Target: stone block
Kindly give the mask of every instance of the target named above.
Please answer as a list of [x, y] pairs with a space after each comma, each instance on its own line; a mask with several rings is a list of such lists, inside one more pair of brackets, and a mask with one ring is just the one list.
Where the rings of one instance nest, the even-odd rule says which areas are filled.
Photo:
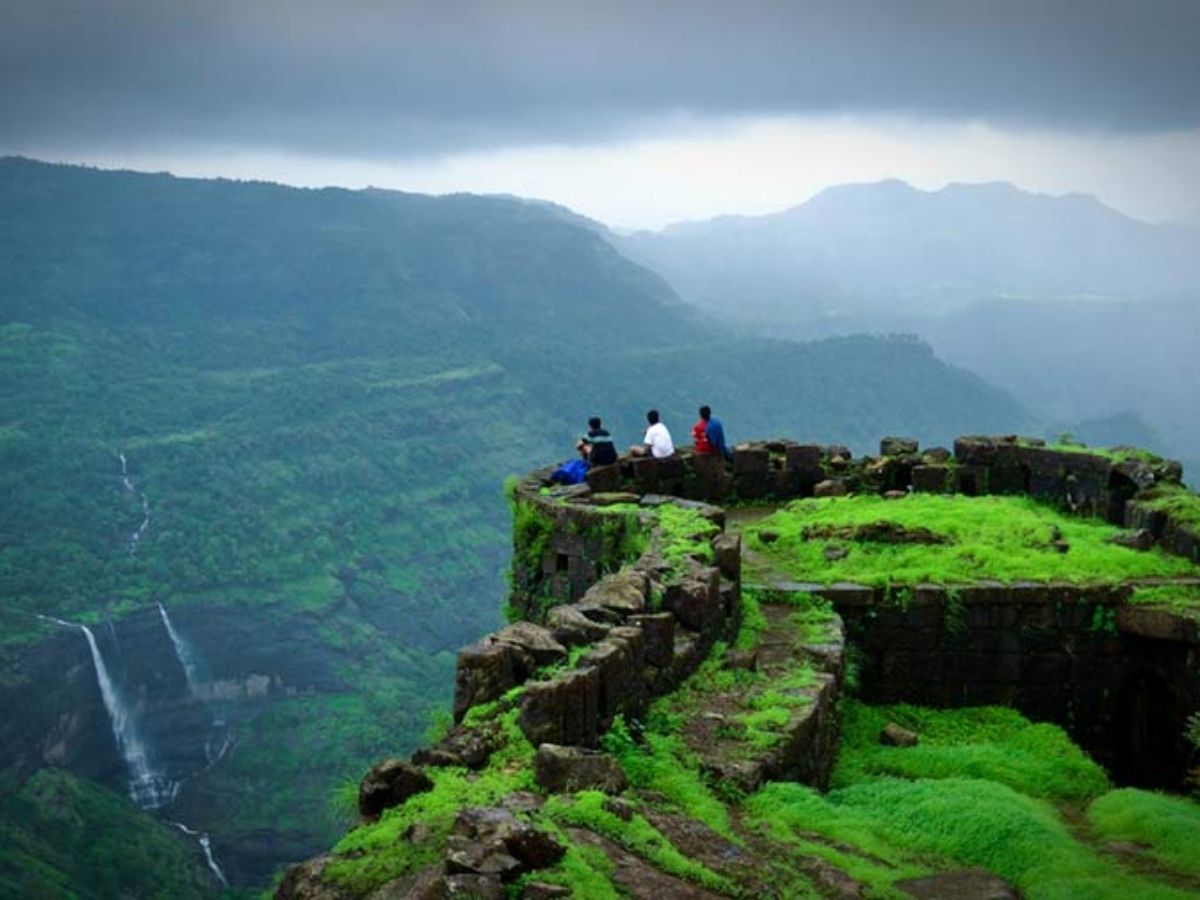
[[534, 668], [534, 662], [523, 650], [511, 644], [497, 643], [486, 638], [461, 650], [458, 655], [455, 684], [454, 715], [455, 721], [460, 721], [470, 707], [497, 699], [510, 689], [524, 682]]
[[529, 683], [522, 696], [518, 725], [532, 744], [552, 743], [582, 746], [593, 746], [598, 738], [599, 730], [600, 676], [598, 670], [588, 667], [568, 671], [549, 681]]
[[615, 492], [619, 490], [621, 485], [620, 467], [615, 465], [598, 466], [590, 468], [586, 476], [586, 482], [593, 492]]
[[585, 790], [596, 790], [609, 794], [621, 793], [628, 785], [626, 777], [615, 759], [608, 754], [591, 749], [550, 744], [542, 744], [537, 750], [534, 760], [534, 775], [538, 784], [548, 793], [572, 793]]
[[648, 588], [648, 582], [644, 573], [633, 570], [625, 570], [605, 577], [590, 587], [583, 598], [583, 602], [611, 610], [622, 618], [645, 611]]
[[734, 451], [732, 467], [735, 475], [764, 474], [769, 470], [769, 452], [766, 446], [762, 444], [738, 444]]
[[672, 612], [683, 626], [696, 632], [707, 633], [718, 626], [723, 617], [720, 593], [720, 572], [717, 568], [697, 567], [678, 582], [668, 585], [664, 593], [664, 608]]
[[773, 482], [771, 477], [772, 473], [768, 471], [750, 472], [733, 475], [734, 492], [739, 499], [746, 500], [756, 500], [766, 498], [771, 491]]
[[696, 670], [703, 658], [702, 649], [697, 634], [676, 628], [672, 662], [672, 674], [675, 682], [680, 683]]
[[673, 663], [676, 616], [669, 612], [662, 613], [635, 615], [629, 619], [631, 625], [641, 628], [643, 634], [645, 663], [660, 668], [667, 668]]
[[820, 472], [823, 453], [822, 447], [818, 445], [808, 444], [789, 445], [785, 450], [786, 468], [791, 471]]
[[911, 473], [912, 485], [915, 492], [924, 493], [946, 493], [952, 488], [951, 468], [943, 465], [920, 465], [913, 468]]
[[713, 541], [713, 555], [716, 566], [727, 579], [734, 582], [742, 582], [742, 535], [729, 533], [716, 535]]
[[953, 492], [969, 496], [979, 496], [987, 493], [987, 471], [986, 467], [970, 464], [956, 466], [952, 471], [953, 475]]
[[590, 644], [602, 639], [607, 633], [612, 624], [596, 622], [586, 616], [574, 605], [560, 605], [550, 609], [546, 616], [546, 625], [550, 630], [555, 640], [566, 646]]
[[618, 712], [639, 716], [646, 700], [642, 672], [644, 665], [644, 638], [641, 628], [626, 628], [613, 629], [608, 637], [591, 648], [580, 660], [580, 666], [593, 668], [598, 674], [598, 720], [602, 731]]
[[567, 649], [556, 640], [550, 630], [530, 622], [517, 622], [502, 629], [493, 636], [494, 641], [514, 646], [532, 658], [536, 666], [550, 666], [565, 661], [567, 657]]
[[645, 493], [657, 490], [660, 481], [659, 472], [659, 460], [652, 457], [637, 457], [632, 459], [631, 468], [632, 478], [639, 492]]
[[991, 466], [988, 475], [988, 492], [992, 494], [1023, 494], [1027, 492], [1028, 484], [1028, 473], [1022, 466]]
[[918, 452], [919, 442], [914, 439], [895, 437], [884, 437], [880, 443], [880, 456], [894, 456], [910, 454], [914, 454]]
[[718, 454], [703, 454], [692, 456], [692, 467], [696, 481], [696, 495], [705, 500], [719, 500], [724, 497], [727, 484], [727, 478], [724, 462]]

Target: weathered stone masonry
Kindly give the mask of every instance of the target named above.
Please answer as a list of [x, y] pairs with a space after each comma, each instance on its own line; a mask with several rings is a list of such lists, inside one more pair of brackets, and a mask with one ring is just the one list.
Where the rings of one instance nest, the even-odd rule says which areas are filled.
[[[651, 698], [669, 691], [695, 670], [716, 641], [735, 635], [741, 603], [740, 537], [724, 533], [724, 502], [905, 490], [967, 493], [1023, 493], [1067, 510], [1140, 527], [1169, 551], [1197, 559], [1197, 538], [1186, 526], [1139, 506], [1138, 492], [1182, 476], [1177, 463], [1118, 459], [1096, 453], [1054, 450], [1018, 437], [963, 437], [953, 449], [920, 452], [916, 440], [886, 438], [879, 456], [854, 460], [845, 447], [778, 440], [738, 445], [731, 465], [683, 451], [669, 460], [629, 459], [591, 472], [586, 486], [545, 488], [546, 471], [534, 473], [516, 484], [512, 610], [520, 620], [459, 652], [454, 718], [521, 685], [519, 725], [532, 742], [593, 747], [617, 714], [638, 718]], [[984, 583], [958, 586], [922, 585], [899, 598], [859, 585], [776, 584], [772, 590], [813, 592], [832, 602], [858, 655], [863, 696], [871, 702], [911, 702], [941, 706], [998, 703], [1013, 705], [1035, 719], [1056, 721], [1124, 779], [1136, 782], [1170, 781], [1184, 756], [1180, 722], [1200, 705], [1196, 623], [1168, 611], [1127, 605], [1130, 587]], [[711, 562], [690, 557], [677, 572], [663, 562], [653, 510], [668, 503], [691, 509], [713, 525]], [[843, 662], [839, 657], [807, 728], [828, 759], [790, 763], [790, 771], [828, 772], [836, 742], [835, 701]], [[423, 752], [443, 755], [466, 741], [460, 728], [443, 748]]]

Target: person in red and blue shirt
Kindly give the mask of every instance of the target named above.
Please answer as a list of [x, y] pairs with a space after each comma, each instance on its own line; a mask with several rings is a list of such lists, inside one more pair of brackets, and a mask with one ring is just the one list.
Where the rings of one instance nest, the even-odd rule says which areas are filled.
[[694, 453], [699, 454], [711, 454], [718, 453], [727, 461], [732, 461], [732, 454], [726, 443], [723, 426], [720, 420], [712, 417], [710, 406], [704, 405], [699, 408], [699, 419], [692, 428], [692, 433], [694, 444]]

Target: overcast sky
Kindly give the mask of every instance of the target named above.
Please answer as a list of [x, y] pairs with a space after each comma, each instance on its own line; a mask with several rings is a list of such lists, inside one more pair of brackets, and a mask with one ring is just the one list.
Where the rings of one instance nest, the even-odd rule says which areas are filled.
[[1085, 191], [1141, 219], [1200, 221], [1200, 2], [1196, 0], [910, 0], [804, 3], [695, 0], [586, 3], [557, 0], [466, 2], [174, 0], [0, 0], [0, 153], [191, 174], [262, 178], [300, 184], [374, 185], [411, 190], [507, 192], [549, 198], [617, 226], [654, 227], [675, 219], [784, 209], [829, 184], [897, 177], [930, 189], [951, 181], [1008, 180], [1044, 192]]

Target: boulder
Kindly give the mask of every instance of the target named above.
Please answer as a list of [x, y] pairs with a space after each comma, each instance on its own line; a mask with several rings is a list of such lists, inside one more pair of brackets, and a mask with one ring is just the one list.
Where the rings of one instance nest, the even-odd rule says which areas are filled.
[[645, 611], [648, 582], [645, 574], [632, 570], [626, 570], [605, 577], [588, 589], [583, 599], [584, 603], [595, 605], [611, 610], [623, 618], [627, 616]]
[[880, 743], [888, 746], [901, 747], [910, 747], [917, 746], [919, 739], [918, 735], [894, 722], [888, 722], [882, 730], [880, 736]]
[[884, 437], [880, 443], [880, 456], [894, 456], [918, 453], [919, 442], [914, 439], [895, 437]]
[[489, 727], [477, 727], [469, 728], [456, 724], [447, 735], [431, 747], [418, 748], [411, 756], [412, 764], [419, 766], [459, 766], [477, 770], [483, 768], [497, 744], [494, 729]]
[[360, 813], [364, 818], [375, 819], [385, 810], [402, 804], [411, 796], [431, 790], [434, 784], [426, 774], [406, 761], [393, 758], [377, 764], [364, 777], [359, 785], [358, 803]]
[[495, 642], [514, 646], [532, 659], [535, 665], [540, 666], [552, 665], [565, 661], [568, 655], [565, 647], [557, 641], [548, 629], [530, 622], [522, 621], [503, 628], [492, 637]]
[[323, 870], [335, 857], [326, 855], [291, 866], [284, 875], [274, 896], [276, 900], [351, 900], [353, 894], [334, 884], [325, 881], [322, 877]]
[[546, 616], [546, 624], [556, 641], [565, 646], [587, 645], [603, 639], [611, 625], [607, 623], [597, 622], [587, 616], [575, 605], [562, 605], [551, 608]]
[[828, 497], [838, 497], [847, 495], [849, 491], [846, 482], [841, 479], [827, 479], [816, 484], [813, 490], [814, 496], [819, 498]]
[[469, 807], [459, 811], [447, 842], [446, 869], [448, 876], [461, 875], [498, 879], [506, 883], [527, 872], [552, 866], [565, 854], [565, 849], [553, 836], [518, 819], [511, 810], [498, 807]]
[[534, 774], [538, 784], [545, 790], [552, 793], [571, 793], [584, 790], [597, 790], [610, 794], [621, 793], [628, 785], [626, 777], [614, 758], [607, 754], [596, 750], [552, 744], [542, 744], [538, 748], [534, 761]]

